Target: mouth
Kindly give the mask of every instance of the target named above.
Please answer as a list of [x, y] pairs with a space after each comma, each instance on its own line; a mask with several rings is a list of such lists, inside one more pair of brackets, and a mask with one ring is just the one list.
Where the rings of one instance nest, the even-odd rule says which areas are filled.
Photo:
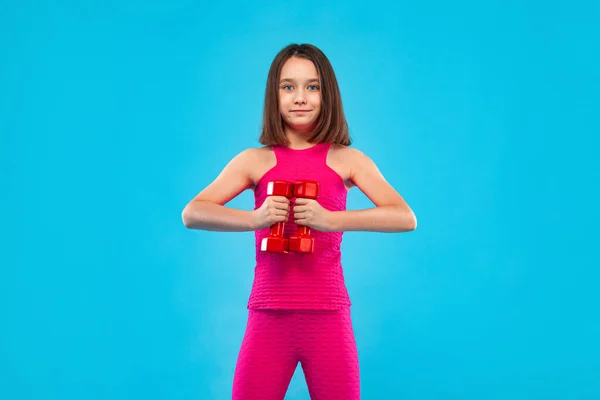
[[291, 112], [298, 113], [306, 113], [312, 111], [310, 110], [291, 110]]

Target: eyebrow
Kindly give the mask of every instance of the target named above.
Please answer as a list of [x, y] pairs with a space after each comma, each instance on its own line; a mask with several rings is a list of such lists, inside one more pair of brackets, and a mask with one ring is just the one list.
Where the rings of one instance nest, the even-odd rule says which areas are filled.
[[[280, 80], [280, 84], [281, 83], [288, 81], [286, 82], [291, 82], [295, 83], [296, 81], [293, 79], [289, 78], [285, 78]], [[306, 82], [319, 82], [319, 79], [317, 78], [312, 78], [314, 79], [310, 79]]]

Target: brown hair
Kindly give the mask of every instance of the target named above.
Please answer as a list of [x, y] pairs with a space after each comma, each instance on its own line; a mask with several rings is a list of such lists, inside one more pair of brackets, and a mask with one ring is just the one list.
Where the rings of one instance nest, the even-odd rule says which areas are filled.
[[278, 102], [278, 89], [281, 70], [285, 62], [292, 57], [304, 58], [312, 61], [316, 68], [320, 81], [322, 101], [321, 111], [314, 128], [308, 141], [312, 143], [318, 143], [322, 142], [339, 144], [348, 146], [352, 143], [349, 135], [348, 126], [343, 109], [340, 91], [334, 71], [326, 55], [319, 49], [313, 45], [307, 44], [290, 44], [281, 50], [276, 56], [271, 64], [267, 79], [264, 107], [262, 132], [259, 139], [260, 143], [264, 145], [288, 145], [289, 142], [284, 132], [284, 124], [280, 112]]

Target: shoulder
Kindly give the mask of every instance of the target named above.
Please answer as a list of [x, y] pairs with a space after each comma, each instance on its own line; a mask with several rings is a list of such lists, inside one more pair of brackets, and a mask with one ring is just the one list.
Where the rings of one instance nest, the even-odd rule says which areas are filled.
[[255, 148], [246, 148], [235, 153], [226, 165], [223, 172], [230, 171], [237, 171], [238, 173], [242, 173], [246, 175], [250, 175], [250, 171], [252, 171], [260, 161], [260, 153], [259, 149]]
[[244, 153], [248, 156], [253, 157], [259, 157], [273, 152], [271, 146], [262, 146], [258, 147], [253, 147], [245, 149], [242, 153]]
[[260, 168], [266, 164], [272, 164], [275, 160], [275, 154], [271, 146], [263, 146], [259, 147], [247, 148], [244, 152], [246, 160], [255, 168]]
[[262, 146], [260, 147], [256, 147], [247, 149], [247, 150], [252, 152], [255, 156], [259, 157], [263, 157], [267, 155], [273, 154], [273, 150], [271, 146]]
[[356, 148], [351, 147], [337, 144], [332, 144], [330, 148], [330, 152], [332, 156], [337, 158], [350, 164], [362, 163], [366, 162], [370, 162], [371, 160], [366, 154]]
[[239, 161], [238, 164], [241, 169], [243, 169], [253, 184], [256, 184], [264, 173], [273, 167], [276, 163], [276, 158], [271, 146], [263, 146], [261, 147], [256, 147], [248, 148], [240, 152], [236, 157]]
[[273, 152], [269, 146], [263, 146], [261, 147], [255, 147], [247, 148], [239, 152], [234, 156], [232, 161], [235, 160], [245, 162], [253, 162], [262, 160]]
[[345, 166], [348, 172], [348, 175], [351, 180], [358, 178], [363, 175], [370, 175], [378, 173], [378, 168], [373, 160], [366, 154], [359, 149], [340, 145], [332, 145], [331, 147], [332, 157]]

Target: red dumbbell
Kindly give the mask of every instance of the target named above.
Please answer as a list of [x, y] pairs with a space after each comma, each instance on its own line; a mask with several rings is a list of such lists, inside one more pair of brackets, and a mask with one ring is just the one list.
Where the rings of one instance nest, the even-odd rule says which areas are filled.
[[[314, 238], [310, 236], [310, 228], [299, 224], [296, 234], [289, 239], [289, 250], [291, 251], [305, 253], [312, 253], [314, 249]], [[294, 183], [294, 197], [299, 198], [317, 199], [319, 195], [319, 183], [312, 181], [298, 181]]]
[[[261, 242], [261, 251], [264, 251], [274, 253], [288, 252], [288, 239], [283, 237], [284, 229], [284, 222], [277, 222], [270, 227], [270, 232], [268, 236], [263, 238]], [[293, 197], [293, 191], [294, 185], [290, 182], [277, 180], [268, 182], [267, 189], [267, 196], [283, 196], [289, 199]]]

